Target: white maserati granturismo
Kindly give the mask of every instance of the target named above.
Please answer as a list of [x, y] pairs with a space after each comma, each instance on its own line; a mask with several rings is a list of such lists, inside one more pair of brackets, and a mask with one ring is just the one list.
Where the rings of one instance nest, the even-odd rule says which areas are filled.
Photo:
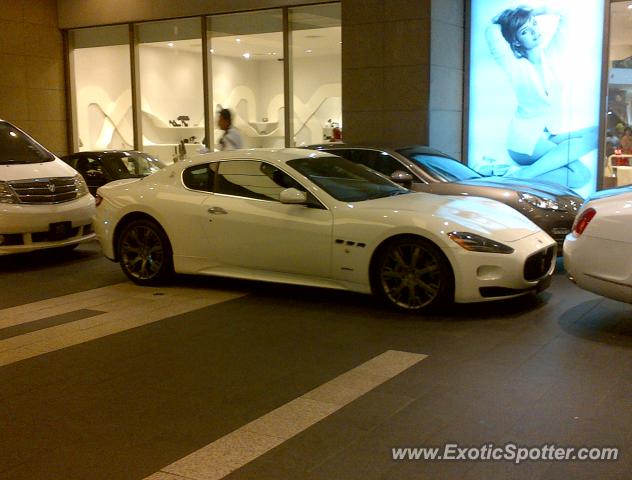
[[299, 149], [245, 150], [207, 154], [175, 164], [145, 178], [116, 181], [98, 189], [96, 231], [106, 257], [119, 262], [125, 274], [137, 284], [148, 285], [164, 281], [172, 273], [214, 275], [342, 289], [378, 295], [393, 307], [416, 312], [448, 301], [471, 302], [516, 296], [548, 287], [554, 267], [557, 245], [548, 235], [520, 213], [497, 201], [482, 198], [454, 197], [411, 192], [378, 173], [332, 154]]
[[632, 304], [632, 237], [629, 230], [632, 217], [632, 186], [618, 189], [605, 190], [594, 195], [589, 201], [585, 203], [576, 218], [572, 231], [566, 238], [564, 245], [564, 264], [569, 276], [579, 287], [606, 297]]

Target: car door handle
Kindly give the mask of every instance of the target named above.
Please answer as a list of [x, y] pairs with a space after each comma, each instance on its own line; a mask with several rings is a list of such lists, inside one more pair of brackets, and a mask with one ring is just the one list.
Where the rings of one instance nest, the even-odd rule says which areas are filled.
[[209, 214], [227, 214], [228, 212], [222, 208], [220, 207], [211, 207], [207, 210]]

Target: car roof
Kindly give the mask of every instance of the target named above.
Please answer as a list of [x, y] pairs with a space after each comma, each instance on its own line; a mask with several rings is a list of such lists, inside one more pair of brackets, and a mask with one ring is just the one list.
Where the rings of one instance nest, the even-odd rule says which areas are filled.
[[245, 149], [217, 152], [212, 152], [200, 154], [176, 163], [175, 165], [182, 165], [186, 167], [204, 163], [228, 160], [243, 159], [264, 160], [272, 163], [283, 164], [291, 160], [303, 158], [310, 158], [333, 157], [330, 153], [313, 150], [298, 148], [284, 148], [280, 149], [264, 148], [255, 148], [253, 149]]
[[406, 151], [410, 153], [417, 153], [425, 155], [433, 155], [453, 159], [451, 156], [441, 151], [428, 146], [418, 145], [394, 146], [379, 145], [359, 144], [350, 144], [335, 142], [337, 143], [325, 143], [306, 146], [305, 148], [318, 150], [323, 149], [331, 150], [332, 151], [338, 149], [357, 149], [376, 150], [399, 153]]
[[63, 158], [68, 157], [81, 156], [98, 155], [109, 154], [124, 153], [128, 154], [137, 153], [144, 153], [137, 150], [94, 150], [92, 151], [82, 151], [69, 154], [62, 157]]

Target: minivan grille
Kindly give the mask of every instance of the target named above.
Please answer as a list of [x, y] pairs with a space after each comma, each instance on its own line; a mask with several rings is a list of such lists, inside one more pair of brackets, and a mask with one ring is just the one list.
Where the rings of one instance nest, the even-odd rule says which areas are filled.
[[74, 177], [59, 177], [55, 178], [43, 178], [23, 180], [10, 181], [9, 184], [19, 199], [19, 203], [26, 204], [52, 204], [61, 203], [73, 200], [77, 197], [78, 190]]

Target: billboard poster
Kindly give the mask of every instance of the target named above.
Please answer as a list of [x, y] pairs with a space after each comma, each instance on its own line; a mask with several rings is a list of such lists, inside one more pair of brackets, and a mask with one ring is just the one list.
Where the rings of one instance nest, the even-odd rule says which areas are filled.
[[482, 174], [549, 181], [566, 185], [585, 198], [597, 188], [598, 142], [600, 117], [603, 31], [604, 27], [604, 0], [515, 1], [499, 0], [471, 0], [468, 165]]

